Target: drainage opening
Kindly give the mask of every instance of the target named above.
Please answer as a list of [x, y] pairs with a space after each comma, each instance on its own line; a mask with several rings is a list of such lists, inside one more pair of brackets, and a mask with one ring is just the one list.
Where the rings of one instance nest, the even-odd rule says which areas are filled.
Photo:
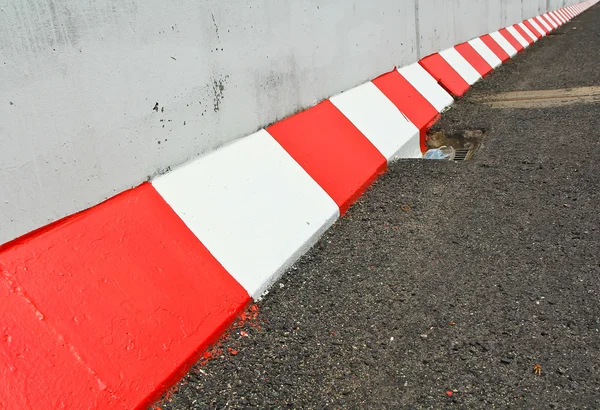
[[481, 129], [471, 129], [448, 133], [440, 130], [436, 131], [432, 130], [426, 135], [426, 142], [428, 150], [439, 149], [446, 151], [441, 147], [452, 147], [454, 150], [454, 161], [464, 161], [472, 159], [479, 148], [485, 135], [485, 130]]
[[469, 159], [472, 153], [472, 151], [468, 149], [456, 149], [455, 152], [454, 161], [465, 161]]

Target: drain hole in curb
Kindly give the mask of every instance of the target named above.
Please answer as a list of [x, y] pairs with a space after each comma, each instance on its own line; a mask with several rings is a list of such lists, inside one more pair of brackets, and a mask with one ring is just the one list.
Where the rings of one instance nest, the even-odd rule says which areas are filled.
[[434, 149], [444, 147], [453, 147], [455, 151], [454, 161], [464, 161], [472, 159], [479, 148], [483, 139], [486, 134], [485, 130], [479, 129], [472, 129], [449, 133], [440, 130], [436, 131], [431, 130], [426, 137], [427, 149]]
[[456, 151], [455, 149], [455, 154], [454, 161], [464, 161], [469, 160], [472, 152], [471, 150], [463, 149], [457, 149]]

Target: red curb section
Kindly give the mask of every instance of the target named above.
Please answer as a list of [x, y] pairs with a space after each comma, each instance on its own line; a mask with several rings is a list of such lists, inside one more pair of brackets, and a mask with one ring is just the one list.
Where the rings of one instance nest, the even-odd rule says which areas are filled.
[[517, 24], [516, 24], [512, 27], [529, 43], [527, 44], [532, 45], [534, 42], [527, 33], [523, 30], [521, 26]]
[[523, 23], [532, 33], [537, 39], [539, 39], [543, 37], [528, 20], [523, 21]]
[[318, 184], [327, 192], [340, 208], [340, 214], [344, 213], [376, 178], [387, 169], [387, 160], [376, 148], [330, 101], [326, 100], [311, 108], [279, 122], [266, 129], [275, 139]]
[[554, 27], [553, 21], [551, 21], [550, 17], [547, 16], [542, 14], [538, 17], [542, 19], [550, 26], [552, 30]]
[[[56, 226], [0, 252], [0, 291], [2, 295], [2, 331], [4, 346], [0, 351], [3, 367], [12, 373], [1, 372], [0, 407], [21, 408], [26, 405], [32, 408], [142, 408], [148, 405], [169, 385], [178, 379], [249, 301], [249, 295], [221, 266], [171, 209], [149, 183], [127, 191]], [[48, 394], [40, 394], [40, 390], [47, 390]]]
[[[540, 28], [544, 31], [545, 35], [546, 35], [551, 31], [547, 29], [546, 26], [539, 21], [536, 21], [536, 22]], [[540, 16], [538, 16], [534, 19], [535, 21], [537, 17], [538, 20], [542, 20], [545, 22], [547, 21]]]
[[493, 67], [467, 42], [455, 46], [456, 50], [472, 65], [483, 78], [491, 72], [493, 71]]
[[447, 90], [453, 95], [460, 97], [469, 89], [469, 85], [460, 75], [439, 53], [435, 53], [420, 60], [419, 64], [424, 68]]
[[499, 31], [502, 36], [516, 49], [518, 53], [522, 52], [525, 48], [506, 28], [503, 28], [499, 30]]
[[124, 405], [111, 394], [97, 379], [95, 375], [86, 369], [57, 336], [53, 328], [37, 317], [30, 303], [13, 287], [9, 285], [7, 281], [0, 279], [0, 333], [2, 345], [0, 352], [0, 409], [21, 409], [25, 408], [46, 409], [89, 409], [98, 408], [125, 409]]
[[487, 34], [480, 37], [481, 39], [491, 50], [503, 63], [509, 60], [510, 56], [492, 37], [488, 34]]

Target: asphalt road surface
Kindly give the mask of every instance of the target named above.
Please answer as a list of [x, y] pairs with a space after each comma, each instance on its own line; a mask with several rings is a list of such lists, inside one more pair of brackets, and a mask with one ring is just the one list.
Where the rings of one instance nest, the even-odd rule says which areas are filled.
[[402, 161], [394, 164], [304, 258], [277, 283], [252, 314], [215, 347], [214, 359], [195, 366], [174, 390], [156, 406], [165, 409], [300, 408], [304, 409], [409, 408], [600, 408], [600, 103], [577, 103], [541, 108], [492, 108], [478, 101], [483, 97], [516, 90], [543, 90], [569, 87], [600, 86], [600, 6], [594, 7], [506, 64], [477, 85], [446, 114], [436, 128], [447, 133], [483, 128], [487, 134], [473, 159], [463, 162], [429, 161]]

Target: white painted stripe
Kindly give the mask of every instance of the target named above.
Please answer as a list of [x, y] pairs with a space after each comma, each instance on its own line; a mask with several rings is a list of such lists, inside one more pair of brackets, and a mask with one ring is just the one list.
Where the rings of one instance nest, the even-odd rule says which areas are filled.
[[329, 99], [373, 144], [389, 162], [401, 158], [421, 158], [420, 139], [420, 133], [418, 128], [403, 115], [400, 111], [372, 82], [368, 82]]
[[564, 24], [568, 22], [568, 19], [566, 15], [563, 11], [562, 9], [558, 9], [560, 10], [556, 10], [555, 13], [560, 16], [563, 21], [563, 25]]
[[230, 274], [256, 299], [302, 254], [312, 246], [323, 232], [335, 221], [339, 214], [339, 207], [324, 191], [264, 129], [254, 134], [222, 148], [157, 178], [152, 184], [171, 207]]
[[568, 7], [564, 9], [567, 14], [568, 14], [570, 19], [572, 19], [574, 17], [574, 13], [571, 7]]
[[529, 43], [513, 26], [511, 26], [506, 27], [506, 28], [509, 33], [514, 36], [517, 41], [525, 48], [529, 47]]
[[438, 112], [442, 112], [446, 108], [451, 105], [454, 101], [451, 95], [447, 93], [427, 71], [418, 63], [415, 63], [398, 69], [399, 73], [422, 95], [435, 107]]
[[549, 14], [550, 13], [546, 13], [542, 15], [545, 19], [545, 20], [549, 21], [549, 23], [552, 27], [552, 29], [555, 29], [559, 27], [559, 26]]
[[507, 54], [512, 57], [517, 54], [517, 51], [508, 41], [499, 31], [495, 31], [497, 32], [490, 33], [490, 36], [505, 50]]
[[538, 32], [542, 37], [546, 36], [546, 34], [542, 28], [540, 26], [533, 18], [527, 20]]
[[497, 57], [497, 56], [478, 36], [477, 38], [473, 39], [468, 42], [491, 67], [495, 68], [501, 65], [502, 63], [501, 59]]
[[522, 23], [518, 23], [519, 27], [523, 30], [532, 41], [536, 42], [538, 39], [529, 29], [526, 25]]
[[552, 28], [544, 19], [539, 16], [538, 16], [534, 18], [538, 23], [544, 27], [549, 31], [550, 31], [554, 30]]
[[480, 79], [481, 79], [481, 75], [477, 71], [454, 47], [443, 50], [439, 53], [444, 60], [470, 85], [472, 85]]
[[566, 23], [566, 21], [563, 16], [562, 16], [558, 10], [556, 10], [549, 13], [552, 15], [558, 22], [559, 20], [559, 24], [562, 25]]
[[554, 11], [550, 11], [549, 13], [548, 11], [548, 15], [554, 20], [558, 27], [562, 26], [562, 24], [564, 24], [562, 20]]
[[570, 19], [563, 9], [559, 10], [558, 9], [558, 13], [560, 13], [560, 14], [563, 18], [565, 22], [568, 22]]
[[557, 23], [557, 27], [560, 27], [563, 23], [562, 19], [558, 17], [558, 16], [554, 11], [550, 11], [549, 13], [548, 11], [548, 15]]

